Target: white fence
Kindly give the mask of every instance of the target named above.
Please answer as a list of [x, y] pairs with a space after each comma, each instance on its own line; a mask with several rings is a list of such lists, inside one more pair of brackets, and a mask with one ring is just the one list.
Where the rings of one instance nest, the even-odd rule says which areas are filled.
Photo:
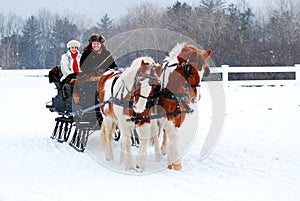
[[[223, 65], [220, 67], [210, 67], [210, 72], [213, 73], [221, 73], [222, 75], [222, 81], [225, 86], [236, 85], [250, 85], [248, 86], [255, 85], [277, 85], [281, 86], [286, 85], [293, 85], [300, 86], [300, 64], [296, 64], [293, 66], [288, 66], [284, 67], [280, 66], [264, 67], [230, 67], [227, 65]], [[228, 74], [231, 73], [251, 73], [249, 72], [253, 73], [270, 72], [268, 73], [275, 72], [290, 72], [295, 73], [295, 79], [283, 80], [236, 80], [232, 81], [228, 80]]]

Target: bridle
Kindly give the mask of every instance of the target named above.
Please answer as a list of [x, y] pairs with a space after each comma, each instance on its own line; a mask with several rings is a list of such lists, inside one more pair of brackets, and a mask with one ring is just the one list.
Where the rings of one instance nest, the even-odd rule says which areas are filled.
[[168, 95], [168, 98], [175, 99], [183, 101], [187, 100], [191, 101], [188, 94], [189, 94], [189, 88], [201, 87], [200, 86], [200, 84], [190, 84], [188, 80], [189, 77], [193, 75], [192, 68], [196, 68], [190, 64], [193, 63], [197, 63], [196, 70], [197, 68], [197, 72], [203, 70], [203, 68], [202, 66], [204, 61], [201, 57], [201, 55], [199, 59], [192, 60], [192, 58], [193, 54], [197, 54], [197, 52], [192, 52], [194, 53], [189, 54], [182, 62], [174, 63], [170, 65], [169, 66], [169, 62], [166, 62], [164, 67], [163, 68], [163, 79], [162, 84], [163, 82], [162, 88], [163, 94], [165, 90], [164, 88], [166, 69], [172, 67], [176, 67], [179, 65], [184, 71], [184, 75], [185, 81], [184, 85], [185, 89], [185, 93], [183, 94], [177, 94], [171, 95], [173, 96]]
[[[159, 79], [154, 75], [153, 66], [154, 65], [150, 64], [150, 74], [145, 74], [147, 73], [140, 72], [140, 68], [136, 73], [133, 88], [129, 89], [125, 84], [124, 80], [121, 80], [122, 84], [120, 85], [122, 86], [117, 89], [115, 89], [115, 85], [120, 76], [118, 75], [114, 77], [111, 88], [111, 97], [108, 103], [112, 103], [121, 106], [125, 108], [133, 108], [137, 97], [140, 98], [148, 99], [150, 98], [146, 96], [139, 93], [137, 93], [138, 89], [142, 86], [142, 82], [146, 79], [149, 78], [148, 83], [149, 87], [152, 87], [153, 80], [155, 79]], [[129, 100], [127, 99], [126, 101], [125, 97], [126, 97], [129, 96]]]
[[186, 81], [187, 82], [185, 83], [191, 87], [201, 87], [199, 86], [201, 85], [197, 84], [192, 85], [188, 83], [188, 80], [189, 76], [193, 75], [192, 70], [191, 72], [191, 68], [196, 68], [190, 65], [192, 64], [189, 63], [197, 63], [196, 69], [198, 70], [196, 71], [202, 71], [203, 68], [202, 67], [204, 61], [203, 60], [200, 55], [200, 58], [195, 60], [192, 60], [189, 58], [193, 55], [192, 54], [198, 54], [195, 52], [194, 51], [191, 55], [188, 55], [186, 59], [180, 64], [183, 69], [184, 67], [184, 76]]
[[149, 64], [150, 68], [150, 74], [147, 74], [143, 72], [140, 72], [140, 69], [139, 69], [135, 78], [135, 82], [134, 93], [132, 96], [135, 98], [136, 97], [140, 97], [145, 99], [149, 99], [150, 98], [143, 95], [135, 93], [137, 90], [141, 85], [141, 81], [148, 78], [148, 84], [151, 88], [155, 79], [158, 82], [156, 83], [160, 83], [158, 76], [155, 76], [154, 71], [154, 66], [153, 64]]

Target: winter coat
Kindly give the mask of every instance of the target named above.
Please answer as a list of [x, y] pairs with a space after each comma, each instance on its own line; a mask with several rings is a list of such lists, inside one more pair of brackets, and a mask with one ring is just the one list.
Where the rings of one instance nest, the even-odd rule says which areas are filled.
[[[73, 60], [71, 54], [70, 50], [69, 52], [68, 50], [67, 53], [63, 54], [61, 57], [61, 70], [63, 75], [61, 79], [62, 82], [68, 75], [69, 75], [73, 73], [74, 73], [73, 68]], [[81, 55], [78, 51], [78, 54], [76, 58], [78, 64], [79, 72], [81, 72], [81, 69], [79, 64], [80, 64]]]
[[[117, 67], [117, 66], [111, 54], [108, 50], [102, 49], [102, 50], [101, 54], [91, 51], [84, 51], [82, 54], [82, 56], [80, 62], [80, 66], [83, 73], [94, 74], [97, 70], [104, 71], [105, 71], [109, 69], [113, 69]], [[100, 67], [99, 65], [105, 60], [106, 60]]]

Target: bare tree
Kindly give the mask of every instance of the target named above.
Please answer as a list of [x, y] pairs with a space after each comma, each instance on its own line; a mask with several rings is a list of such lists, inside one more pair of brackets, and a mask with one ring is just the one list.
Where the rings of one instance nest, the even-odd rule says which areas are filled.
[[266, 38], [269, 45], [270, 51], [272, 54], [272, 62], [277, 65], [292, 65], [297, 62], [299, 62], [300, 54], [300, 2], [289, 0], [276, 0], [269, 8], [269, 16], [271, 16], [265, 30], [268, 37]]
[[7, 16], [2, 15], [4, 14], [0, 14], [0, 53], [1, 51], [0, 58], [0, 65], [4, 68], [18, 68], [19, 60], [19, 52], [18, 54], [19, 45], [18, 47], [19, 42], [19, 38], [21, 31], [21, 27], [23, 26], [23, 22], [21, 18], [15, 15], [11, 14]]
[[49, 55], [52, 55], [54, 50], [53, 45], [51, 39], [52, 30], [54, 25], [55, 20], [55, 16], [49, 11], [44, 9], [38, 11], [38, 19], [40, 26], [41, 33], [39, 39], [41, 46], [40, 52], [40, 56], [39, 61], [40, 59], [41, 68], [45, 69], [46, 68], [51, 66], [51, 61], [49, 61], [50, 57], [51, 59], [53, 58]]
[[6, 18], [4, 14], [0, 13], [0, 42], [4, 36], [5, 22], [5, 18]]

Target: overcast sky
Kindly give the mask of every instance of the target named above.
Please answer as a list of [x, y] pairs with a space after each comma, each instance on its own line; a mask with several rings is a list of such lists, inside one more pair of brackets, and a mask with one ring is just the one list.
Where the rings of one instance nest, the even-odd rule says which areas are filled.
[[[0, 0], [1, 5], [0, 12], [6, 14], [10, 13], [14, 13], [19, 16], [28, 17], [37, 13], [39, 9], [43, 9], [45, 8], [51, 11], [51, 12], [61, 14], [65, 12], [72, 13], [79, 13], [82, 15], [86, 15], [86, 17], [99, 21], [106, 13], [113, 19], [117, 19], [118, 17], [127, 13], [128, 9], [133, 7], [144, 1], [141, 0]], [[177, 0], [147, 0], [164, 7], [172, 6]], [[247, 0], [255, 9], [262, 6], [261, 0]], [[198, 5], [201, 0], [181, 0], [181, 2], [185, 2], [193, 6]], [[228, 0], [225, 2], [236, 2], [239, 0]]]

